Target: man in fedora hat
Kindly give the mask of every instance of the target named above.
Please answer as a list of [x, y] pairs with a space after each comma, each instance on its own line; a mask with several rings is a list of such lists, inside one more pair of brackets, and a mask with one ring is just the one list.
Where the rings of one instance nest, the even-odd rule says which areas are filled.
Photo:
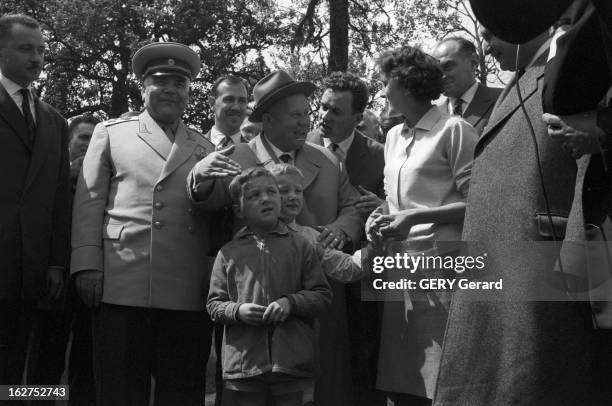
[[[251, 122], [262, 123], [262, 132], [247, 144], [236, 145], [233, 150], [210, 154], [195, 166], [188, 179], [188, 187], [194, 201], [210, 210], [231, 204], [227, 185], [229, 179], [237, 174], [240, 169], [259, 165], [266, 166], [281, 162], [293, 164], [304, 173], [304, 208], [297, 218], [298, 224], [321, 227], [320, 241], [323, 245], [340, 248], [350, 242], [357, 242], [361, 236], [363, 221], [355, 206], [361, 194], [349, 183], [347, 175], [335, 155], [324, 147], [305, 142], [310, 126], [308, 97], [316, 90], [313, 83], [296, 81], [286, 72], [279, 70], [267, 75], [254, 86], [253, 93], [256, 104], [250, 118]], [[332, 283], [334, 299], [330, 313], [321, 319], [320, 353], [322, 362], [322, 375], [315, 385], [315, 405], [341, 405], [350, 404], [350, 383], [347, 328], [343, 286]]]
[[199, 56], [187, 46], [176, 43], [152, 43], [141, 48], [134, 54], [132, 62], [135, 75], [142, 81], [145, 110], [137, 116], [103, 122], [96, 127], [86, 154], [74, 201], [71, 272], [75, 274], [77, 290], [85, 303], [96, 310], [94, 321], [94, 347], [98, 405], [149, 404], [151, 376], [155, 376], [155, 405], [200, 405], [203, 401], [206, 362], [209, 354], [212, 325], [205, 311], [205, 293], [208, 289], [208, 263], [206, 255], [209, 239], [206, 219], [193, 206], [185, 191], [184, 180], [196, 162], [215, 149], [201, 134], [183, 124], [181, 117], [188, 102], [190, 81], [200, 72]]

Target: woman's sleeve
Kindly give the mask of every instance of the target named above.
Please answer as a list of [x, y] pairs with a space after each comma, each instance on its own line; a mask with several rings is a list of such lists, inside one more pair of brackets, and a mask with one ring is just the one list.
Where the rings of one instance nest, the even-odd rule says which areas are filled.
[[468, 123], [464, 120], [456, 117], [451, 117], [447, 126], [445, 126], [445, 130], [450, 132], [450, 136], [446, 137], [447, 141], [447, 152], [449, 159], [449, 163], [457, 189], [463, 196], [467, 196], [475, 148], [478, 138], [476, 130]]

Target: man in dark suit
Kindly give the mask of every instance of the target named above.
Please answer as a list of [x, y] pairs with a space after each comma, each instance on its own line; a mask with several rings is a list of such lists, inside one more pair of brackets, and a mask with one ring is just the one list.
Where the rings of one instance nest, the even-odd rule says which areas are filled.
[[[356, 128], [363, 118], [363, 113], [368, 100], [368, 92], [367, 85], [355, 75], [347, 72], [334, 72], [323, 81], [324, 89], [320, 102], [319, 112], [320, 120], [318, 128], [311, 132], [308, 140], [324, 146], [334, 153], [345, 166], [351, 184], [360, 191], [361, 197], [357, 206], [365, 218], [384, 201], [384, 146], [360, 133]], [[356, 282], [346, 286], [346, 306], [351, 355], [352, 391], [354, 405], [386, 405], [385, 396], [375, 390], [380, 327], [377, 302], [361, 302], [361, 282]]]
[[[0, 131], [3, 140], [0, 150], [0, 174], [3, 191], [0, 195], [0, 384], [17, 384], [21, 382], [27, 353], [37, 355], [40, 338], [36, 332], [42, 309], [49, 309], [62, 294], [69, 250], [70, 194], [68, 148], [68, 128], [66, 122], [58, 112], [35, 96], [30, 84], [39, 77], [43, 64], [45, 44], [38, 21], [23, 15], [4, 15], [0, 20]], [[28, 379], [36, 374], [36, 356], [28, 356]]]
[[[552, 240], [562, 241], [565, 232], [564, 221], [570, 212], [577, 171], [576, 163], [555, 140], [549, 138], [542, 118], [542, 97], [545, 67], [550, 43], [547, 31], [517, 47], [483, 29], [482, 36], [488, 42], [487, 49], [500, 63], [501, 69], [518, 71], [504, 90], [476, 147], [462, 239], [478, 244], [477, 251], [487, 253], [486, 267], [478, 277], [503, 281], [503, 290], [490, 294], [483, 291], [457, 290], [452, 300], [434, 405], [537, 404], [595, 405], [610, 404], [612, 398], [609, 382], [608, 340], [592, 327], [591, 315], [588, 303], [576, 301], [562, 289], [555, 290], [549, 283], [557, 262], [560, 245]], [[518, 80], [523, 108], [515, 87]]]
[[450, 114], [460, 115], [477, 130], [478, 134], [482, 134], [484, 128], [491, 114], [494, 105], [502, 90], [501, 88], [490, 88], [476, 81], [475, 74], [478, 63], [478, 58], [474, 44], [465, 38], [459, 37], [449, 37], [438, 43], [432, 55], [438, 59], [443, 70], [444, 90], [443, 94], [448, 98], [441, 107], [447, 109]]

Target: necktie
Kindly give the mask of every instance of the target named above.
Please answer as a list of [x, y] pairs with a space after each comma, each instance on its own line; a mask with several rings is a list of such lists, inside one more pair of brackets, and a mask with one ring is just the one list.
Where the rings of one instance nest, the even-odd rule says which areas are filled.
[[227, 136], [225, 136], [217, 145], [215, 149], [216, 151], [223, 149], [232, 144], [233, 144], [231, 137]]
[[337, 143], [333, 143], [328, 146], [328, 148], [339, 160], [342, 164], [344, 162], [346, 157], [345, 157], [344, 153]]
[[25, 122], [28, 132], [28, 137], [30, 142], [33, 143], [35, 138], [36, 130], [36, 126], [30, 109], [29, 98], [30, 93], [28, 89], [22, 88], [20, 92], [22, 96], [22, 111], [24, 116]]
[[282, 162], [289, 164], [291, 160], [291, 155], [289, 154], [281, 154], [279, 158]]
[[454, 103], [453, 108], [453, 114], [456, 115], [461, 116], [462, 118], [463, 113], [462, 104], [463, 106], [463, 101], [461, 98], [457, 98]]

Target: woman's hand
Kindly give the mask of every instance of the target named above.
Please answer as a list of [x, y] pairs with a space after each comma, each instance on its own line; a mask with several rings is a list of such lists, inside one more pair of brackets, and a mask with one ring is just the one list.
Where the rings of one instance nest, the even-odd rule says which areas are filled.
[[405, 210], [400, 212], [392, 214], [382, 215], [375, 220], [375, 224], [378, 228], [378, 231], [383, 239], [388, 240], [403, 240], [407, 238], [412, 226], [417, 224], [415, 216], [417, 210]]

